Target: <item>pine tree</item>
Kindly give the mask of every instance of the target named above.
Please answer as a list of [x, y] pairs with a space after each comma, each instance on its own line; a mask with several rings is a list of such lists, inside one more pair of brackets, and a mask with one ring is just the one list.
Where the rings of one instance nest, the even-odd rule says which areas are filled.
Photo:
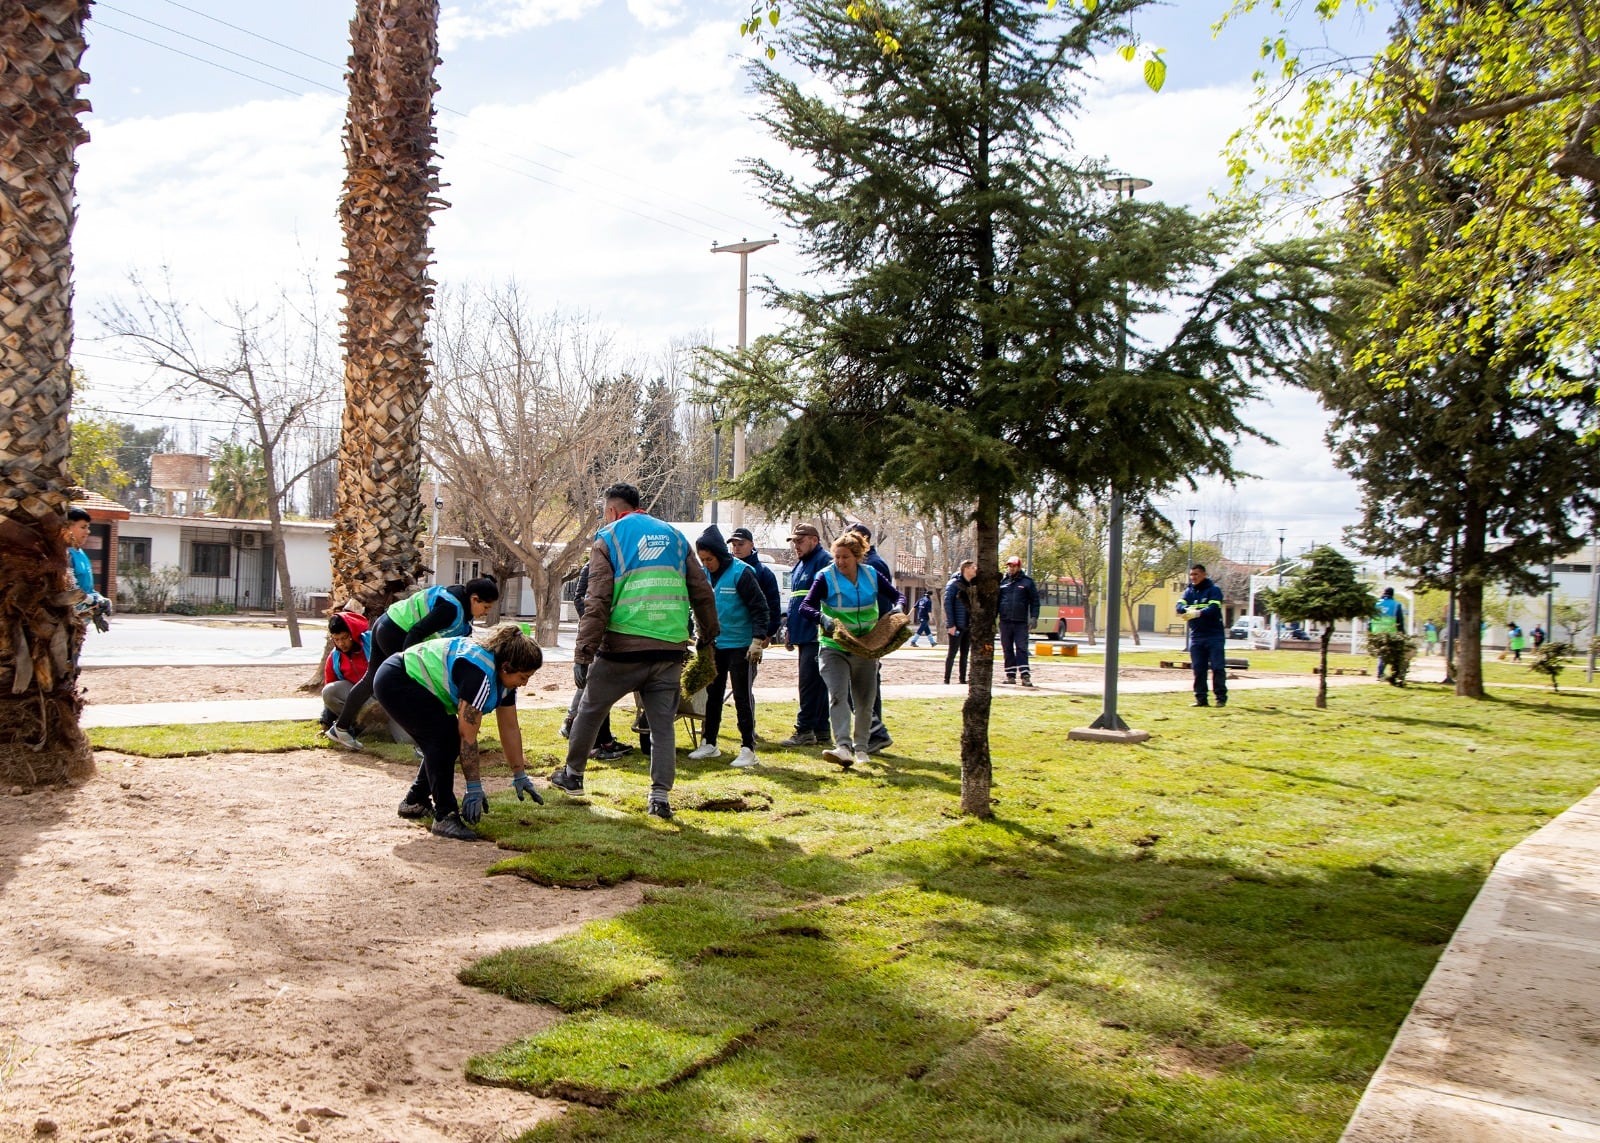
[[1358, 580], [1354, 564], [1335, 549], [1323, 544], [1310, 552], [1305, 566], [1293, 573], [1282, 587], [1264, 592], [1263, 599], [1268, 610], [1288, 621], [1309, 621], [1323, 625], [1320, 641], [1321, 662], [1316, 706], [1320, 709], [1327, 706], [1327, 681], [1329, 648], [1335, 624], [1342, 620], [1369, 617], [1374, 614], [1377, 601], [1368, 588]]
[[[1280, 336], [1265, 329], [1280, 302], [1261, 294], [1259, 266], [1214, 277], [1233, 235], [1227, 223], [1139, 199], [1114, 205], [1090, 165], [1073, 155], [1065, 126], [1078, 109], [1076, 90], [1096, 50], [1124, 40], [1123, 22], [1143, 0], [1108, 0], [1089, 12], [1019, 0], [933, 0], [880, 12], [900, 50], [889, 54], [836, 3], [812, 1], [785, 15], [777, 44], [810, 78], [757, 63], [751, 73], [773, 135], [799, 154], [789, 171], [759, 160], [751, 166], [767, 200], [797, 226], [803, 248], [829, 289], [769, 291], [790, 316], [790, 327], [742, 358], [720, 354], [721, 367], [738, 378], [722, 387], [746, 413], [789, 421], [773, 446], [754, 461], [736, 494], [774, 510], [806, 511], [888, 491], [918, 510], [971, 509], [976, 535], [975, 657], [961, 738], [963, 811], [987, 816], [991, 775], [988, 738], [1000, 523], [1030, 493], [1065, 502], [1114, 485], [1135, 513], [1147, 513], [1152, 496], [1176, 482], [1208, 474], [1234, 476], [1228, 443], [1248, 430], [1234, 410], [1253, 391], [1239, 362]], [[1115, 352], [1124, 323], [1153, 308], [1184, 310], [1172, 342]]]

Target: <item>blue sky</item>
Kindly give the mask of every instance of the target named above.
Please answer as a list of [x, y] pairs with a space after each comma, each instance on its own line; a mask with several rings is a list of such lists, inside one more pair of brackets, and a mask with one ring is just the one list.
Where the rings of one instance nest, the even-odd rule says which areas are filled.
[[[438, 124], [447, 209], [435, 219], [436, 277], [446, 284], [516, 280], [540, 308], [584, 312], [611, 330], [621, 353], [643, 360], [662, 354], [671, 339], [699, 335], [731, 342], [737, 318], [737, 262], [708, 252], [712, 243], [783, 232], [739, 170], [744, 158], [779, 154], [749, 118], [754, 108], [739, 71], [754, 49], [737, 36], [739, 0], [465, 0], [444, 7]], [[340, 250], [335, 210], [342, 171], [343, 66], [352, 4], [319, 0], [97, 0], [89, 26], [90, 143], [80, 149], [79, 216], [75, 245], [80, 362], [91, 378], [84, 402], [110, 409], [148, 408], [149, 383], [106, 360], [93, 315], [113, 297], [127, 295], [127, 274], [166, 268], [177, 294], [201, 306], [266, 298], [308, 276], [333, 306]], [[1100, 62], [1074, 135], [1081, 149], [1156, 182], [1148, 193], [1201, 208], [1224, 180], [1223, 142], [1244, 119], [1261, 38], [1278, 30], [1279, 18], [1255, 15], [1213, 39], [1209, 28], [1225, 0], [1186, 0], [1143, 10], [1135, 27], [1144, 42], [1167, 49], [1168, 84], [1160, 95], [1145, 91], [1136, 68], [1111, 57]], [[1278, 527], [1289, 528], [1287, 550], [1330, 539], [1354, 516], [1356, 493], [1320, 447], [1323, 415], [1301, 394], [1277, 392], [1246, 418], [1284, 443], [1279, 449], [1245, 444], [1239, 456], [1262, 480], [1175, 498], [1174, 507], [1201, 506], [1200, 535], [1238, 526], [1241, 512], [1263, 533], [1259, 552], [1276, 554]], [[807, 268], [788, 243], [753, 255], [752, 270], [796, 283]], [[1340, 43], [1374, 47], [1382, 21], [1371, 17], [1339, 25]], [[1315, 19], [1301, 17], [1291, 30], [1302, 45], [1322, 41]], [[771, 317], [752, 299], [751, 334], [771, 328]]]

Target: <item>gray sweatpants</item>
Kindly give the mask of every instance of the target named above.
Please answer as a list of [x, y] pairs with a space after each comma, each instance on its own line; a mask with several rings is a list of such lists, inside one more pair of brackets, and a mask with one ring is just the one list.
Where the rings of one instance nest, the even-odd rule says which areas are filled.
[[681, 659], [646, 662], [616, 662], [598, 657], [591, 666], [569, 732], [566, 767], [570, 773], [583, 774], [600, 727], [617, 701], [629, 692], [638, 692], [651, 738], [650, 776], [652, 796], [665, 798], [675, 783], [676, 754], [675, 729], [683, 665]]
[[[878, 661], [824, 646], [819, 651], [820, 672], [827, 687], [830, 729], [836, 745], [864, 749], [868, 745], [873, 719], [873, 710], [878, 688]], [[853, 709], [854, 733], [852, 737], [852, 705]]]

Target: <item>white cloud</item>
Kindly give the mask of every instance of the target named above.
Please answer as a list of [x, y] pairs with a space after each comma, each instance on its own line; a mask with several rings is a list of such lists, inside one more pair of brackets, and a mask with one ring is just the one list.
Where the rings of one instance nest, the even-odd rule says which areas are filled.
[[480, 0], [468, 5], [450, 5], [441, 10], [439, 33], [441, 51], [450, 51], [470, 41], [500, 38], [565, 20], [576, 20], [600, 4], [600, 0]]
[[628, 10], [640, 24], [647, 28], [662, 29], [675, 26], [681, 22], [684, 14], [682, 0], [628, 0], [627, 4]]

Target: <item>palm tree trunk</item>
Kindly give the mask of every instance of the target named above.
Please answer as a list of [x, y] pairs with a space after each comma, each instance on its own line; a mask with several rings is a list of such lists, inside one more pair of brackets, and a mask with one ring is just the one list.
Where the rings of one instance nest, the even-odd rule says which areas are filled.
[[75, 616], [63, 530], [70, 497], [68, 418], [71, 400], [71, 235], [74, 219], [75, 148], [87, 138], [78, 117], [89, 105], [78, 97], [88, 0], [11, 0], [0, 9], [0, 139], [0, 267], [0, 423], [0, 783], [33, 785], [81, 778], [93, 773], [93, 758], [80, 728], [73, 654], [83, 638], [83, 623]]
[[426, 331], [433, 295], [429, 233], [432, 212], [443, 205], [434, 154], [433, 99], [436, 87], [438, 0], [360, 0], [352, 22], [345, 143], [347, 170], [340, 212], [346, 247], [344, 286], [345, 406], [340, 447], [337, 504], [331, 542], [336, 603], [377, 613], [419, 581], [425, 569], [421, 485], [422, 414], [429, 387]]

